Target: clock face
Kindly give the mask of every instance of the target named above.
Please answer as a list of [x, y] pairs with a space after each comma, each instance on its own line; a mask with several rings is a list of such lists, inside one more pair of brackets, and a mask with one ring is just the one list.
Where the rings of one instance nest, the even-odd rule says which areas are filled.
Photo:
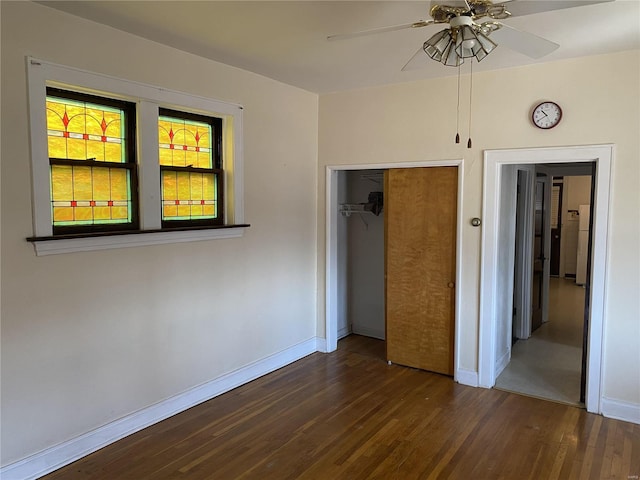
[[549, 129], [554, 127], [559, 123], [562, 116], [562, 110], [555, 102], [543, 102], [535, 107], [532, 114], [532, 120], [535, 126], [542, 129]]

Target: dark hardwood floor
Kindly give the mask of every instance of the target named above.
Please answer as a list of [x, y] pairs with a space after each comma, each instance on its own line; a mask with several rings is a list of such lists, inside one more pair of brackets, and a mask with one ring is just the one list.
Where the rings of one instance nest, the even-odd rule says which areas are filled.
[[637, 479], [640, 474], [640, 426], [597, 416], [578, 408], [499, 391], [468, 387], [454, 383], [449, 377], [394, 365], [388, 366], [384, 360], [384, 342], [353, 335], [341, 341], [337, 353], [313, 355], [130, 436], [44, 477], [49, 480], [67, 479], [350, 479], [533, 479], [624, 479]]

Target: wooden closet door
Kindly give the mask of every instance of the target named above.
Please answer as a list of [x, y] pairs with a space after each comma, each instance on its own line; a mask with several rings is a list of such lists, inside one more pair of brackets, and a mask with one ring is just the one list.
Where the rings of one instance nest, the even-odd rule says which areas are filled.
[[458, 167], [429, 167], [425, 168], [391, 169], [385, 172], [384, 208], [385, 228], [385, 281], [386, 339], [387, 359], [394, 363], [453, 376], [453, 348], [455, 313], [455, 276], [457, 199]]

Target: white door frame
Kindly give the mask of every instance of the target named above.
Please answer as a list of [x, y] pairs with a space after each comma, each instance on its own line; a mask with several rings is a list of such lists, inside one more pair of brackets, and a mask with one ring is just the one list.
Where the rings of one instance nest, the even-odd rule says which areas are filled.
[[497, 290], [497, 259], [499, 254], [495, 229], [497, 225], [501, 184], [500, 179], [502, 165], [514, 164], [541, 164], [596, 162], [596, 176], [594, 206], [591, 281], [591, 302], [588, 337], [587, 375], [585, 404], [588, 412], [601, 413], [602, 387], [603, 340], [606, 300], [605, 290], [607, 273], [610, 182], [615, 145], [602, 145], [503, 150], [488, 150], [484, 152], [483, 219], [480, 296], [479, 348], [479, 385], [486, 388], [494, 387], [496, 377], [496, 344], [498, 329], [496, 322], [496, 298], [503, 293]]
[[515, 211], [520, 222], [520, 226], [516, 240], [515, 277], [514, 281], [516, 317], [516, 331], [511, 334], [520, 339], [528, 339], [531, 333], [531, 318], [533, 259], [533, 223], [535, 172], [535, 166], [526, 166], [517, 169], [517, 173], [523, 173], [523, 181], [520, 194], [520, 208]]
[[[338, 241], [338, 230], [337, 226], [338, 212], [338, 172], [352, 170], [382, 170], [387, 169], [454, 166], [458, 168], [457, 204], [456, 261], [456, 285], [461, 285], [462, 273], [461, 247], [464, 164], [462, 159], [449, 160], [416, 162], [351, 165], [335, 165], [326, 167], [326, 188], [325, 192], [326, 204], [325, 240], [326, 244], [325, 269], [325, 330], [326, 352], [331, 352], [337, 350], [338, 282], [338, 267], [337, 263]], [[456, 287], [455, 296], [455, 324], [454, 347], [454, 380], [458, 381], [460, 329], [460, 289]], [[462, 384], [469, 381], [462, 379]]]

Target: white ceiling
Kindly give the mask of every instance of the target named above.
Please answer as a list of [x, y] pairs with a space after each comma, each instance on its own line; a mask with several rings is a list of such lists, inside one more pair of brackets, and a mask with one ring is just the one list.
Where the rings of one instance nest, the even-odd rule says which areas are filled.
[[[430, 1], [135, 1], [92, 0], [88, 1], [44, 1], [39, 3], [211, 59], [247, 70], [317, 93], [323, 93], [444, 76], [456, 75], [457, 69], [440, 64], [425, 56], [424, 68], [402, 72], [402, 68], [428, 37], [444, 27], [440, 25], [391, 32], [339, 41], [326, 41], [326, 35], [358, 31], [384, 26], [411, 22], [429, 18]], [[533, 14], [515, 16], [505, 21], [509, 26], [535, 34], [560, 44], [560, 48], [542, 59], [534, 60], [500, 46], [474, 68], [475, 72], [588, 55], [593, 55], [640, 48], [640, 0], [617, 0], [612, 3], [601, 3]], [[543, 2], [553, 3], [560, 0], [513, 0], [508, 9], [515, 11], [533, 8]]]

